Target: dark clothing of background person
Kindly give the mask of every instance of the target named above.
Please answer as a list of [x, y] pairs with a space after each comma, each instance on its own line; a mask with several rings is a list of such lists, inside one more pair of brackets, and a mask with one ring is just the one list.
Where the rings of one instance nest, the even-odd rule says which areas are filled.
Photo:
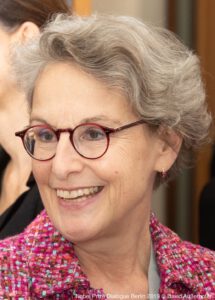
[[[15, 235], [22, 232], [34, 219], [42, 210], [43, 206], [39, 193], [36, 183], [32, 174], [27, 183], [29, 190], [20, 195], [12, 205], [4, 212], [0, 216], [0, 239], [3, 239], [7, 237]], [[0, 147], [0, 182], [1, 184], [4, 171], [10, 159], [6, 152]]]
[[200, 197], [199, 212], [199, 241], [202, 246], [215, 250], [215, 143], [213, 146], [213, 153], [211, 161], [210, 170], [211, 179], [210, 180], [206, 185], [203, 190]]

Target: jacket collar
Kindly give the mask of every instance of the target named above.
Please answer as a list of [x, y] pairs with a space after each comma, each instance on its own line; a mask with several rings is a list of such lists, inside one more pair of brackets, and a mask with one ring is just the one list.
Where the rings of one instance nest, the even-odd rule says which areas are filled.
[[[63, 299], [74, 299], [72, 297], [75, 292], [81, 295], [89, 294], [90, 290], [93, 294], [95, 292], [90, 288], [90, 284], [86, 276], [82, 271], [79, 264], [78, 259], [74, 251], [72, 243], [66, 240], [54, 227], [50, 221], [46, 213], [43, 211], [31, 225], [27, 229], [24, 234], [27, 236], [26, 245], [28, 256], [29, 283], [32, 297], [36, 299], [53, 296], [59, 293], [61, 296], [65, 291], [65, 295]], [[96, 294], [102, 294], [102, 290], [98, 290]]]
[[[89, 293], [96, 295], [102, 295], [102, 299], [107, 299], [101, 290], [94, 290], [90, 288], [90, 284], [86, 276], [81, 269], [72, 244], [61, 236], [59, 232], [55, 230], [46, 213], [42, 212], [37, 218], [27, 229], [25, 233], [27, 237], [26, 244], [28, 256], [28, 263], [30, 286], [34, 297], [39, 298], [46, 296], [51, 296], [65, 292], [65, 295], [71, 295], [68, 291], [82, 295], [89, 295]], [[192, 264], [199, 263], [198, 258], [192, 258], [192, 262], [188, 259], [193, 256], [194, 251], [192, 251], [193, 244], [182, 242], [177, 235], [167, 228], [159, 223], [152, 213], [150, 227], [153, 244], [161, 282], [160, 294], [166, 294], [175, 292], [195, 294], [199, 294], [203, 295], [204, 291], [199, 286], [199, 274], [193, 271], [197, 268]], [[71, 298], [62, 298], [66, 300]]]
[[[159, 223], [152, 213], [150, 226], [156, 260], [160, 274], [161, 283], [160, 294], [176, 293], [181, 294], [204, 295], [205, 293], [204, 289], [198, 284], [201, 282], [201, 270], [198, 271], [199, 260], [200, 256], [198, 253], [196, 256], [196, 246], [188, 242], [182, 241], [176, 234], [166, 227]], [[199, 248], [200, 253], [202, 248]], [[207, 271], [206, 269], [203, 271]]]

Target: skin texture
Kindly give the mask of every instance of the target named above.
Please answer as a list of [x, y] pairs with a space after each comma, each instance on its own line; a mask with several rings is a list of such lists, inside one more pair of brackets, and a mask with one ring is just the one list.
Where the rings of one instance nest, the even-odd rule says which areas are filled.
[[[61, 134], [55, 157], [49, 161], [43, 162], [33, 160], [33, 171], [45, 206], [52, 221], [59, 231], [68, 239], [75, 243], [75, 248], [81, 264], [94, 286], [104, 286], [108, 278], [114, 277], [111, 261], [116, 264], [120, 263], [119, 256], [125, 258], [119, 275], [116, 271], [117, 284], [122, 275], [122, 271], [125, 266], [128, 273], [134, 272], [135, 283], [139, 284], [138, 276], [141, 280], [146, 280], [150, 247], [149, 221], [154, 178], [157, 172], [170, 167], [176, 156], [175, 152], [162, 141], [158, 135], [152, 133], [146, 125], [141, 125], [123, 131], [111, 136], [109, 149], [103, 157], [95, 160], [86, 159], [77, 154], [70, 142], [68, 133]], [[136, 114], [132, 111], [125, 98], [115, 90], [110, 90], [92, 77], [72, 65], [61, 63], [56, 63], [46, 67], [37, 80], [34, 92], [30, 125], [47, 124], [55, 128], [72, 128], [87, 121], [115, 128], [139, 119]], [[102, 191], [88, 198], [83, 198], [77, 202], [73, 200], [65, 201], [57, 196], [57, 189], [70, 191], [93, 186], [102, 186]], [[105, 268], [106, 279], [98, 278]], [[144, 288], [147, 292], [147, 283]], [[94, 270], [93, 275], [90, 270]]]

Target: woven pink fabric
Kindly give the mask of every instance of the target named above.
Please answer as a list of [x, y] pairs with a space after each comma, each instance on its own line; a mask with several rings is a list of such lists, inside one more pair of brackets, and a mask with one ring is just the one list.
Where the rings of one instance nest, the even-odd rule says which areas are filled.
[[[108, 299], [102, 290], [95, 290], [90, 287], [90, 283], [81, 269], [73, 248], [72, 244], [63, 238], [59, 232], [55, 230], [44, 210], [31, 225], [29, 225], [25, 232], [19, 235], [0, 242], [0, 299], [13, 299], [17, 300], [30, 299], [93, 299]], [[215, 300], [215, 252], [190, 243], [181, 241], [177, 235], [159, 223], [152, 213], [150, 228], [158, 267], [160, 274], [161, 283], [159, 293], [154, 299], [191, 299], [208, 299]]]

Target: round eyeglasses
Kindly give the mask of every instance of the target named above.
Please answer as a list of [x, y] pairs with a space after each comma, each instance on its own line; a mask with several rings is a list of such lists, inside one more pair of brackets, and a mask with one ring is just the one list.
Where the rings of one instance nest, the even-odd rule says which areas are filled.
[[110, 128], [94, 123], [84, 123], [77, 126], [73, 129], [68, 128], [66, 129], [56, 129], [56, 130], [49, 126], [45, 125], [37, 125], [29, 127], [21, 131], [15, 133], [15, 135], [21, 138], [25, 149], [30, 156], [34, 159], [41, 161], [46, 161], [51, 159], [55, 156], [58, 142], [60, 138], [61, 133], [69, 133], [70, 137], [70, 141], [77, 153], [83, 157], [89, 159], [97, 159], [101, 157], [106, 153], [109, 146], [110, 135], [137, 125], [145, 123], [145, 120], [138, 120], [138, 121], [116, 128]]

